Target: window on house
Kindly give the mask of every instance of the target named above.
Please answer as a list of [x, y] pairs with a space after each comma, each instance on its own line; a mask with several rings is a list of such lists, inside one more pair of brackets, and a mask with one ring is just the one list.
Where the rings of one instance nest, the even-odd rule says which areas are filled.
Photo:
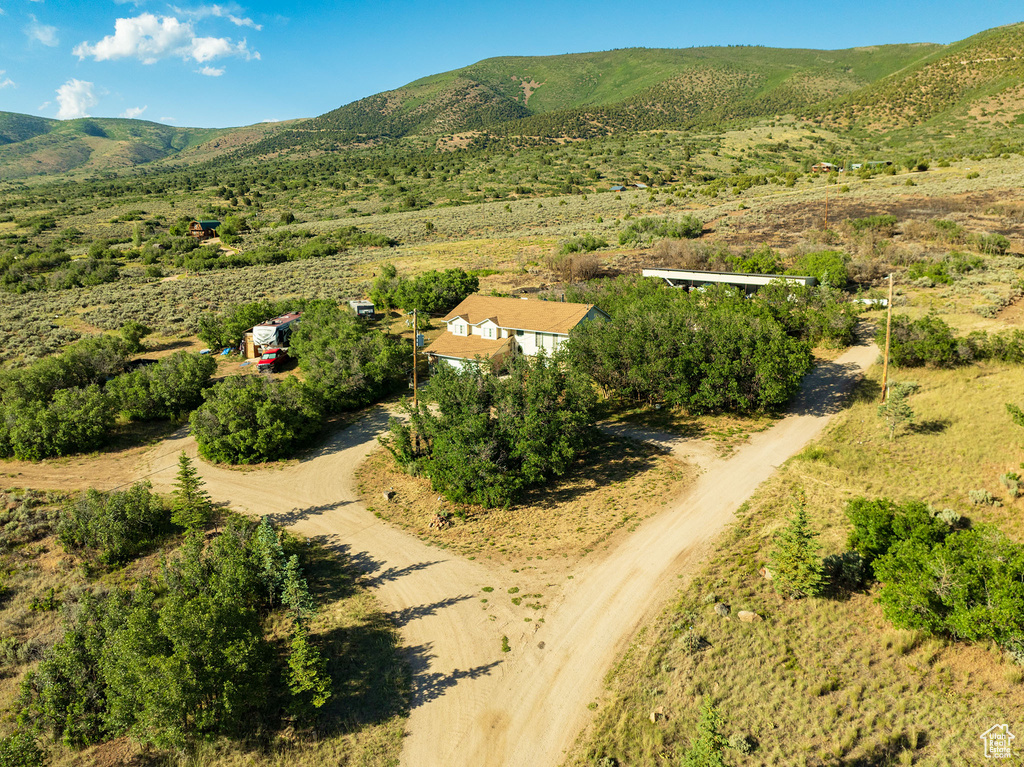
[[517, 329], [515, 332], [517, 337], [522, 337], [525, 335], [525, 331], [521, 329]]
[[537, 332], [536, 335], [536, 344], [537, 348], [546, 348], [547, 344], [547, 340], [548, 334]]

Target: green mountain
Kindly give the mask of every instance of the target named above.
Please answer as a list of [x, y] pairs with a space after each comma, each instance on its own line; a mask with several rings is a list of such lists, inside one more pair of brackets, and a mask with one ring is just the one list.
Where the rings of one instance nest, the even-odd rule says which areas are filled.
[[304, 127], [392, 137], [416, 134], [446, 134], [499, 126], [510, 132], [571, 135], [609, 129], [684, 127], [797, 111], [860, 90], [943, 49], [940, 45], [918, 44], [831, 51], [746, 47], [671, 49], [624, 49], [605, 52], [536, 57], [504, 57], [485, 60], [464, 68], [424, 78], [401, 88], [359, 100], [310, 121]]
[[141, 120], [117, 118], [83, 118], [63, 121], [0, 111], [0, 178], [13, 179], [75, 171], [116, 172], [195, 150], [197, 157], [206, 158], [218, 150], [231, 151], [239, 145], [260, 140], [273, 131], [282, 129], [285, 124], [265, 124], [243, 128], [216, 129], [182, 128]]

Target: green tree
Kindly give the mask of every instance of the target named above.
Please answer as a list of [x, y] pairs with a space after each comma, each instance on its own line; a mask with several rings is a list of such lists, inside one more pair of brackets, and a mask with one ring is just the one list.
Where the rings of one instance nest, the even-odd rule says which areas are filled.
[[326, 670], [326, 664], [319, 650], [310, 642], [308, 629], [301, 624], [296, 623], [290, 644], [288, 660], [288, 684], [292, 698], [289, 708], [294, 717], [308, 718], [314, 709], [320, 709], [331, 697], [331, 682]]
[[142, 351], [143, 347], [141, 342], [144, 337], [151, 334], [153, 330], [145, 325], [135, 320], [129, 320], [121, 326], [120, 332], [131, 352], [136, 353]]
[[187, 454], [183, 450], [179, 456], [179, 467], [175, 482], [175, 489], [172, 495], [172, 521], [189, 532], [205, 530], [212, 512], [212, 504], [208, 494], [204, 488], [204, 483]]
[[769, 568], [772, 574], [772, 583], [778, 593], [793, 599], [817, 595], [820, 591], [823, 579], [821, 559], [819, 555], [820, 547], [817, 541], [817, 535], [811, 530], [804, 497], [801, 491], [795, 503], [796, 510], [788, 525], [774, 536], [774, 546], [769, 556]]
[[897, 430], [913, 422], [915, 414], [908, 400], [910, 394], [917, 390], [917, 385], [912, 383], [892, 383], [887, 386], [887, 395], [885, 401], [878, 406], [877, 410], [879, 417], [883, 419], [889, 428], [890, 441], [894, 440]]
[[725, 760], [724, 755], [729, 741], [720, 733], [724, 723], [720, 712], [713, 704], [710, 696], [704, 696], [702, 703], [700, 719], [698, 723], [698, 736], [692, 743], [681, 762], [682, 767], [725, 767]]
[[202, 456], [211, 461], [244, 464], [268, 461], [290, 456], [319, 432], [322, 423], [323, 405], [318, 393], [292, 377], [280, 381], [260, 376], [237, 376], [229, 378], [204, 392], [204, 403], [190, 415], [190, 423]]

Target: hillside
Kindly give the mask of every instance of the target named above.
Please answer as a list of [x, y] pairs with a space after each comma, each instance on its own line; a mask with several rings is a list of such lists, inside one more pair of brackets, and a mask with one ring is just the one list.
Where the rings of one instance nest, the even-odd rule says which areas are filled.
[[[532, 130], [541, 134], [579, 131], [579, 117], [596, 128], [628, 128], [681, 127], [746, 117], [761, 117], [801, 108], [856, 91], [941, 49], [934, 45], [895, 45], [842, 51], [792, 50], [752, 47], [672, 49], [629, 49], [557, 56], [494, 58], [465, 68], [427, 77], [400, 88], [356, 101], [306, 123], [308, 129], [348, 131], [377, 136], [454, 133], [523, 120], [523, 131]], [[516, 133], [520, 127], [505, 126]]]
[[1004, 124], [1017, 121], [1024, 99], [1024, 23], [985, 31], [959, 42], [927, 53], [911, 65], [861, 89], [837, 98], [819, 113], [825, 120], [849, 127], [855, 126], [880, 132], [935, 123], [966, 128], [970, 122]]
[[242, 143], [257, 141], [278, 128], [276, 124], [224, 129], [182, 128], [147, 121], [119, 118], [83, 118], [63, 121], [0, 111], [0, 176], [9, 179], [64, 173], [75, 171], [116, 172], [177, 155], [187, 150], [203, 147], [195, 156], [205, 159], [220, 147], [233, 148]]

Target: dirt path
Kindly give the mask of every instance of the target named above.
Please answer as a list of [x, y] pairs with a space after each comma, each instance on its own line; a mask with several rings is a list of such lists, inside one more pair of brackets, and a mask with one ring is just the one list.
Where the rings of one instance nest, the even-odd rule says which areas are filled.
[[[355, 468], [375, 446], [375, 436], [385, 428], [388, 413], [380, 408], [340, 433], [301, 462], [247, 471], [197, 464], [214, 499], [253, 514], [266, 514], [304, 534], [318, 537], [348, 555], [364, 573], [401, 628], [414, 674], [414, 695], [402, 763], [412, 767], [484, 765], [544, 767], [557, 764], [591, 718], [587, 704], [599, 697], [603, 678], [641, 622], [671, 596], [681, 575], [698, 565], [710, 542], [733, 518], [733, 511], [786, 459], [817, 435], [840, 406], [843, 394], [878, 355], [874, 346], [856, 346], [834, 362], [822, 363], [807, 378], [793, 413], [751, 439], [725, 460], [710, 453], [705, 443], [639, 431], [631, 436], [653, 440], [699, 464], [702, 476], [672, 506], [647, 521], [608, 554], [588, 557], [566, 578], [565, 568], [535, 562], [518, 572], [452, 555], [380, 522], [360, 502], [351, 481]], [[9, 478], [22, 487], [110, 486], [145, 477], [159, 490], [170, 490], [181, 449], [195, 455], [195, 443], [183, 430], [155, 448], [132, 450], [115, 460], [77, 459], [7, 469]], [[547, 594], [544, 621], [523, 622], [521, 613], [513, 614], [504, 587], [514, 584]], [[485, 610], [483, 586], [495, 587]], [[502, 652], [502, 637], [507, 637], [512, 651]]]

